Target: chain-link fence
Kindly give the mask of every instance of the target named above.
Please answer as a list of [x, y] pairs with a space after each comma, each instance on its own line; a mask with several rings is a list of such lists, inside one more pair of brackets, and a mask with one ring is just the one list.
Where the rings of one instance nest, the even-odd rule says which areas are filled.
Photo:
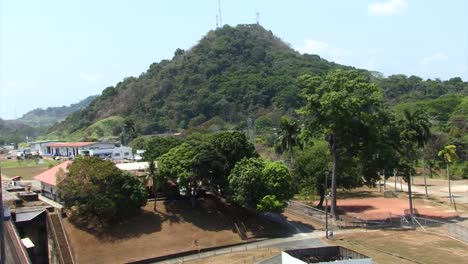
[[326, 214], [324, 210], [322, 210], [294, 201], [289, 201], [286, 210], [293, 213], [311, 218], [319, 222], [324, 225], [325, 225], [326, 218]]
[[459, 224], [446, 222], [438, 220], [420, 217], [414, 217], [415, 222], [416, 226], [426, 231], [432, 232], [436, 233], [450, 236], [462, 241], [468, 244], [468, 228]]

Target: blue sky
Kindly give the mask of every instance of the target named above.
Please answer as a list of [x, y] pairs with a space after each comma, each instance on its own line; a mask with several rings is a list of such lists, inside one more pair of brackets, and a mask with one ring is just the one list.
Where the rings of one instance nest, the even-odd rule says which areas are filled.
[[[215, 28], [218, 5], [218, 0], [127, 1], [109, 0], [90, 1], [86, 0], [74, 1], [44, 0], [39, 1], [11, 0], [0, 0], [0, 118], [7, 119], [18, 117], [30, 110], [39, 107], [68, 105], [95, 94], [129, 76], [137, 76], [148, 68], [151, 63], [171, 58], [176, 48], [189, 49], [210, 30]], [[386, 75], [397, 74], [416, 75], [426, 78], [440, 78], [444, 80], [458, 75], [468, 81], [468, 0], [441, 1], [437, 0], [323, 0], [319, 1], [297, 0], [284, 1], [250, 0], [221, 0], [222, 23], [232, 25], [255, 22], [255, 13], [260, 12], [260, 24], [274, 33], [300, 52], [318, 54], [326, 59], [348, 65], [379, 71]]]

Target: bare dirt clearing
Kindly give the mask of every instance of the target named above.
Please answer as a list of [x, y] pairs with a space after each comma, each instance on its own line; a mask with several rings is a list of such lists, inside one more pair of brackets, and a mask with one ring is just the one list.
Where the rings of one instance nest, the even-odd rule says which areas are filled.
[[[233, 231], [233, 226], [231, 218], [222, 213], [210, 202], [198, 201], [198, 208], [191, 208], [189, 201], [182, 200], [180, 201], [172, 201], [158, 202], [157, 206], [158, 212], [153, 212], [153, 202], [148, 203], [143, 213], [123, 223], [106, 228], [93, 229], [75, 226], [66, 218], [64, 222], [65, 228], [70, 240], [77, 263], [121, 263], [145, 259], [179, 252], [242, 242], [239, 235]], [[253, 219], [246, 215], [237, 215], [243, 218], [251, 237], [268, 235], [272, 231], [282, 229], [278, 225], [261, 219]], [[237, 213], [238, 208], [233, 208], [232, 212]]]

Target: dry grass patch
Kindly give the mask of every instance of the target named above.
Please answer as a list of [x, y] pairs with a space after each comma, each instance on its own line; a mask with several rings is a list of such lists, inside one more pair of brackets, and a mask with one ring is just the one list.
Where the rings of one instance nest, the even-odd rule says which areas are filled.
[[382, 231], [355, 233], [337, 235], [330, 243], [348, 248], [354, 250], [370, 257], [379, 264], [390, 263], [451, 263], [464, 263], [468, 257], [468, 247], [461, 243], [446, 237], [410, 230], [408, 231]]
[[183, 263], [194, 264], [228, 264], [226, 263], [232, 264], [256, 263], [260, 261], [268, 259], [279, 254], [280, 254], [281, 250], [274, 248], [258, 248], [260, 249], [229, 253], [216, 256], [209, 257], [196, 260], [185, 262]]

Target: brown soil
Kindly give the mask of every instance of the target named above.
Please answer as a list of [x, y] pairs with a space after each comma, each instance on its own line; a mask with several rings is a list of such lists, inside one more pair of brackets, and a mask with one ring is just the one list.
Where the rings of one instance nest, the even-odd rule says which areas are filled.
[[[234, 230], [231, 217], [220, 211], [214, 202], [210, 199], [197, 200], [197, 208], [191, 208], [189, 200], [157, 202], [157, 212], [153, 212], [153, 202], [149, 202], [140, 215], [130, 219], [125, 222], [104, 228], [92, 228], [74, 223], [72, 224], [69, 219], [65, 219], [64, 223], [77, 263], [120, 263], [145, 259], [179, 252], [242, 242], [239, 236]], [[238, 208], [233, 208], [227, 204], [227, 209], [246, 221], [245, 225], [252, 237], [268, 235], [268, 230], [282, 229], [264, 220], [257, 220], [246, 212], [241, 214], [237, 212]]]

